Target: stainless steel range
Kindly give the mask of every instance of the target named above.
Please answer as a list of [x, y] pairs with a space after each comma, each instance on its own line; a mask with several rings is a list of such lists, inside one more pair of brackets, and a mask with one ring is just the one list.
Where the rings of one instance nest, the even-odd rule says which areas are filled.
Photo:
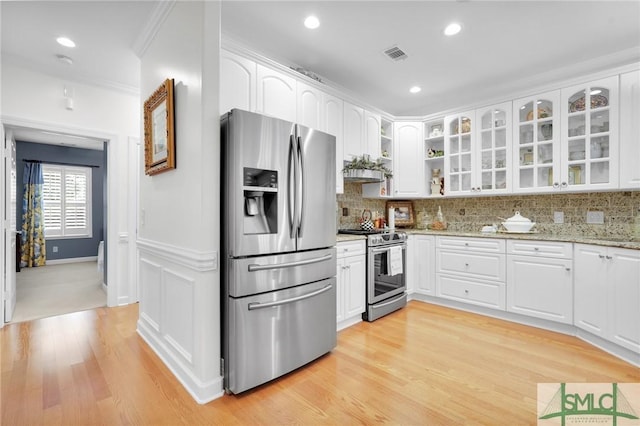
[[340, 230], [339, 233], [367, 235], [367, 275], [366, 308], [362, 318], [367, 321], [373, 321], [405, 306], [407, 302], [406, 285], [406, 257], [407, 235], [403, 232], [386, 232], [379, 230], [368, 231], [358, 230]]

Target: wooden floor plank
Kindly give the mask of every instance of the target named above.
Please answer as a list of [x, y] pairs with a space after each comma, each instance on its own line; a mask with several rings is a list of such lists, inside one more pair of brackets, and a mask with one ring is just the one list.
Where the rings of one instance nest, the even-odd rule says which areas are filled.
[[340, 332], [337, 346], [331, 353], [288, 375], [240, 395], [226, 395], [205, 405], [197, 404], [136, 331], [138, 305], [100, 309], [7, 326], [1, 330], [1, 424], [14, 425], [50, 424], [163, 425], [276, 425], [289, 424], [322, 425], [346, 424], [495, 425], [536, 424], [537, 382], [640, 382], [640, 370], [574, 337], [419, 302], [410, 302], [407, 307], [372, 323], [363, 322]]

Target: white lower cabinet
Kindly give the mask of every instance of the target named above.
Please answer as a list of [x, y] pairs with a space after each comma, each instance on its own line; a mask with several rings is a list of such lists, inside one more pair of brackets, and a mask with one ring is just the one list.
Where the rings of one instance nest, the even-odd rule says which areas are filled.
[[409, 293], [415, 293], [432, 296], [435, 295], [435, 237], [426, 235], [410, 235], [408, 241], [408, 260], [407, 283], [407, 289]]
[[504, 240], [487, 240], [467, 238], [445, 237], [436, 237], [436, 296], [470, 304], [501, 310], [505, 310], [505, 267]]
[[[531, 241], [527, 242], [510, 240], [507, 244], [507, 311], [525, 315], [568, 324], [573, 324], [573, 275], [571, 253], [571, 243], [542, 242]], [[523, 253], [528, 251], [527, 255], [513, 253]]]
[[575, 325], [593, 334], [640, 354], [640, 251], [627, 249], [579, 244], [575, 244]]
[[366, 257], [365, 240], [351, 242], [337, 243], [337, 325], [339, 330], [354, 323], [361, 321], [361, 316], [365, 309], [366, 292]]

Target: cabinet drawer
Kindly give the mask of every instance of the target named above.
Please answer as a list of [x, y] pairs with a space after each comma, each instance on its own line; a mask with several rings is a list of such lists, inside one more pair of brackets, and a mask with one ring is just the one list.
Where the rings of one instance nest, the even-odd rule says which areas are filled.
[[549, 257], [571, 259], [573, 256], [572, 244], [568, 243], [549, 241], [531, 241], [509, 240], [507, 242], [507, 254], [512, 255], [519, 255]]
[[459, 274], [482, 279], [501, 281], [505, 282], [506, 269], [505, 254], [480, 253], [470, 252], [469, 253], [439, 249], [437, 252], [436, 265], [436, 271], [440, 273]]
[[469, 279], [442, 274], [436, 274], [436, 279], [437, 295], [441, 297], [467, 303], [495, 309], [505, 310], [505, 285], [501, 283]]
[[364, 255], [366, 251], [366, 245], [365, 240], [360, 240], [356, 241], [340, 242], [336, 244], [337, 252], [337, 257], [339, 258], [347, 256], [358, 255]]
[[482, 252], [505, 253], [505, 241], [501, 239], [466, 238], [438, 236], [437, 239], [437, 247], [442, 248], [466, 251], [478, 251]]

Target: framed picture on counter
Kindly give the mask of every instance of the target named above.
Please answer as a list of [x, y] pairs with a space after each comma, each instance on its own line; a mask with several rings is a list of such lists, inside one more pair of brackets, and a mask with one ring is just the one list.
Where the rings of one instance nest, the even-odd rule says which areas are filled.
[[[414, 226], [415, 222], [414, 212], [413, 205], [412, 201], [387, 201], [386, 206], [386, 212], [389, 212], [389, 209], [393, 209], [395, 213], [394, 215], [396, 227], [409, 227]], [[387, 216], [387, 223], [389, 223], [389, 219]]]

